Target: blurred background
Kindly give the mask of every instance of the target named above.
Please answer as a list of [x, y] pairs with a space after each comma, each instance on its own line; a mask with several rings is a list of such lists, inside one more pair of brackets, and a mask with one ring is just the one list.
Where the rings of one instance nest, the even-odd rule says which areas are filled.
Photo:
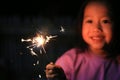
[[[0, 42], [0, 80], [46, 80], [45, 73], [44, 74], [45, 66], [50, 62], [55, 62], [56, 59], [60, 57], [63, 53], [74, 46], [74, 26], [75, 22], [79, 9], [81, 5], [84, 0], [75, 1], [75, 0], [68, 1], [64, 0], [50, 0], [30, 1], [7, 1], [5, 0], [0, 2], [0, 37], [1, 35]], [[21, 42], [22, 38], [26, 39], [31, 38], [35, 35], [37, 31], [41, 31], [46, 33], [50, 35], [57, 35], [57, 37], [52, 40], [47, 44], [45, 45], [46, 53], [41, 54], [38, 52], [36, 52], [38, 56], [35, 56], [31, 55], [30, 50], [26, 48], [30, 44], [26, 42]], [[61, 25], [65, 30], [65, 32], [61, 33], [60, 31]]]
[[[0, 42], [0, 80], [46, 80], [44, 70], [45, 70], [45, 66], [50, 62], [55, 62], [55, 60], [67, 50], [74, 46], [73, 30], [72, 27], [75, 21], [75, 19], [78, 13], [78, 10], [81, 4], [82, 0], [80, 1], [71, 1], [57, 0], [53, 1], [49, 0], [31, 1], [23, 1], [19, 0], [21, 1], [1, 1], [0, 6], [0, 37], [1, 35]], [[45, 53], [41, 54], [37, 51], [38, 56], [35, 56], [31, 55], [30, 50], [26, 48], [30, 44], [26, 42], [21, 42], [22, 37], [23, 39], [31, 38], [35, 35], [37, 31], [40, 31], [45, 32], [50, 35], [57, 35], [57, 37], [49, 42], [45, 47], [46, 51], [46, 55]], [[61, 25], [65, 30], [65, 32], [61, 33], [60, 31]]]

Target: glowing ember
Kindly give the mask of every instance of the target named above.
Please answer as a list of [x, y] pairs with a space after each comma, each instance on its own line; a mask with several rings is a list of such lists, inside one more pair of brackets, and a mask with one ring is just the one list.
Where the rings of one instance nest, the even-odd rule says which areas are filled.
[[32, 44], [33, 43], [34, 44], [38, 44], [35, 46], [39, 47], [43, 45], [44, 45], [45, 41], [45, 40], [42, 35], [39, 36], [38, 34], [38, 37], [33, 38]]

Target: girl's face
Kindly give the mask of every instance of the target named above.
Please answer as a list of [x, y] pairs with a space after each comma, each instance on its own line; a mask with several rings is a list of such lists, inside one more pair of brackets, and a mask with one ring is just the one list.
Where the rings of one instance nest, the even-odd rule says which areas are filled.
[[84, 14], [82, 26], [82, 34], [84, 41], [88, 44], [90, 49], [95, 50], [102, 50], [105, 45], [110, 43], [112, 36], [112, 24], [109, 14], [109, 12], [106, 6], [100, 3], [93, 2], [89, 4], [88, 4], [85, 9], [84, 12]]

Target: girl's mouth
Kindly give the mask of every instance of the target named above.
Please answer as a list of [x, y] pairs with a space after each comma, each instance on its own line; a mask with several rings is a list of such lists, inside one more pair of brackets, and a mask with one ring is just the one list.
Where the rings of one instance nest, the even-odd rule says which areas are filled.
[[101, 41], [105, 38], [102, 36], [93, 36], [89, 38], [93, 39], [91, 40], [97, 41]]

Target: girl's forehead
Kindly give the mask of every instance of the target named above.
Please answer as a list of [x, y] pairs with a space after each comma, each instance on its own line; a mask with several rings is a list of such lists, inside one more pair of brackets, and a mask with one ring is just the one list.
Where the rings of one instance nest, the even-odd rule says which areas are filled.
[[109, 11], [107, 7], [105, 7], [107, 6], [101, 3], [92, 2], [94, 3], [89, 3], [84, 10], [83, 17], [84, 15], [84, 18], [94, 17], [94, 18], [98, 17], [96, 18], [110, 18]]
[[[88, 12], [91, 12], [92, 13], [92, 12], [102, 12], [102, 14], [105, 14], [109, 12], [108, 8], [107, 7], [105, 4], [102, 3], [94, 2], [88, 4], [88, 5], [86, 5], [85, 9], [84, 9], [84, 13], [86, 12], [88, 14]], [[91, 12], [91, 11], [93, 11]]]
[[105, 3], [99, 2], [91, 2], [87, 4], [85, 8], [85, 9], [90, 7], [94, 7], [99, 9], [100, 8], [106, 8], [107, 10], [107, 5], [103, 4]]

